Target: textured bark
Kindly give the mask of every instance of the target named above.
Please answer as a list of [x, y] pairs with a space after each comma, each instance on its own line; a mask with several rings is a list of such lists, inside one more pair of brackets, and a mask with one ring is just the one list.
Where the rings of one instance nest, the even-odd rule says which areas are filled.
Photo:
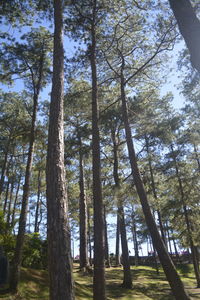
[[63, 114], [64, 79], [64, 61], [63, 38], [63, 31], [62, 0], [54, 0], [54, 40], [53, 63], [53, 73], [51, 99], [50, 107], [48, 141], [47, 162], [46, 176], [47, 182], [47, 216], [48, 258], [48, 263], [50, 283], [50, 300], [70, 300], [74, 299], [74, 295], [72, 271], [70, 233], [68, 221], [68, 208], [65, 177], [64, 154], [64, 137]]
[[82, 142], [80, 134], [78, 134], [79, 148], [79, 186], [80, 190], [79, 211], [79, 219], [80, 225], [79, 223], [80, 237], [80, 268], [85, 270], [89, 267], [88, 252], [88, 247], [87, 242], [88, 238], [87, 235], [88, 232], [87, 227], [88, 223], [87, 216], [87, 205], [85, 191], [84, 173], [83, 164], [83, 157]]
[[90, 49], [90, 57], [92, 76], [92, 152], [93, 174], [93, 192], [94, 214], [94, 266], [93, 289], [93, 300], [102, 300], [106, 299], [105, 284], [105, 248], [104, 229], [103, 206], [102, 192], [101, 181], [101, 173], [100, 150], [99, 120], [98, 93], [97, 80], [96, 57], [96, 0], [93, 0], [92, 3], [93, 7], [92, 8], [93, 12], [91, 28], [91, 33], [92, 43]]
[[142, 207], [146, 222], [154, 244], [154, 246], [157, 252], [164, 271], [171, 288], [174, 295], [177, 300], [186, 300], [190, 299], [185, 290], [182, 282], [168, 253], [161, 237], [158, 230], [150, 208], [147, 197], [141, 177], [138, 166], [132, 138], [131, 128], [129, 123], [127, 107], [125, 91], [125, 81], [123, 73], [124, 69], [124, 60], [122, 56], [121, 77], [121, 91], [122, 111], [123, 121], [124, 121], [126, 137], [129, 156], [130, 163], [135, 184], [136, 188]]
[[189, 0], [169, 0], [170, 5], [175, 17], [177, 21], [180, 32], [182, 35], [189, 50], [191, 59], [192, 66], [197, 70], [200, 71], [200, 22], [195, 13], [194, 9], [191, 4]]

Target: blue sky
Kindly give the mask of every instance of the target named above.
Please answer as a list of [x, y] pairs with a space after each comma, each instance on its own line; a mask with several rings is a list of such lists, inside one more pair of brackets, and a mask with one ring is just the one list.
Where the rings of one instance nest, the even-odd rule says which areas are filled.
[[181, 82], [181, 71], [178, 70], [177, 63], [179, 52], [180, 51], [182, 50], [184, 46], [184, 42], [182, 41], [175, 45], [175, 46], [173, 50], [170, 54], [171, 54], [171, 59], [168, 63], [167, 61], [169, 71], [167, 75], [167, 78], [165, 78], [166, 82], [161, 89], [161, 94], [162, 96], [166, 94], [167, 92], [171, 92], [174, 96], [173, 104], [174, 108], [179, 109], [184, 106], [184, 102], [185, 100], [179, 89], [179, 86]]

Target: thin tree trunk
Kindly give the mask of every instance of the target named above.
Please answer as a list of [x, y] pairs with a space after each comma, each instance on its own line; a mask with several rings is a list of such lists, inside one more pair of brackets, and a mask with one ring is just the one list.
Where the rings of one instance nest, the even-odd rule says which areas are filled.
[[93, 0], [92, 4], [93, 16], [91, 29], [91, 33], [92, 43], [90, 49], [90, 59], [92, 75], [92, 151], [93, 173], [93, 191], [94, 213], [94, 266], [93, 289], [93, 300], [106, 300], [105, 281], [105, 250], [104, 229], [103, 206], [102, 192], [101, 181], [101, 173], [100, 150], [99, 120], [98, 93], [97, 80], [96, 57], [96, 11], [97, 9], [96, 4], [96, 0]]
[[39, 217], [39, 211], [41, 204], [40, 198], [41, 194], [41, 170], [38, 170], [38, 184], [37, 199], [36, 205], [35, 216], [34, 232], [34, 233], [39, 232], [39, 221], [38, 223]]
[[177, 248], [175, 239], [173, 235], [173, 231], [171, 232], [172, 234], [172, 239], [174, 248], [177, 261], [178, 262], [180, 263], [180, 258]]
[[30, 186], [31, 173], [33, 158], [35, 138], [36, 121], [38, 106], [39, 95], [41, 88], [43, 72], [43, 61], [44, 57], [42, 53], [39, 61], [40, 65], [38, 75], [38, 79], [37, 84], [33, 78], [33, 82], [32, 80], [34, 94], [33, 99], [33, 110], [31, 123], [31, 127], [29, 139], [29, 146], [27, 162], [25, 174], [25, 182], [23, 188], [23, 192], [22, 203], [19, 222], [18, 232], [15, 251], [14, 255], [12, 272], [10, 278], [10, 290], [17, 291], [19, 281], [21, 264], [22, 260], [22, 251], [23, 249], [27, 218], [28, 202]]
[[27, 217], [28, 202], [30, 183], [32, 164], [34, 148], [35, 135], [36, 117], [38, 105], [38, 96], [39, 95], [35, 94], [34, 99], [34, 103], [32, 119], [30, 136], [29, 145], [28, 157], [27, 162], [25, 176], [25, 182], [23, 188], [23, 192], [22, 203], [19, 222], [18, 232], [15, 251], [14, 255], [12, 272], [10, 278], [10, 289], [14, 291], [17, 291], [20, 273], [21, 264], [22, 260], [22, 250], [23, 248]]
[[7, 215], [7, 224], [10, 225], [11, 208], [13, 200], [13, 196], [14, 182], [14, 178], [12, 178], [11, 181], [10, 195], [9, 199], [9, 203]]
[[120, 256], [119, 245], [120, 247], [120, 223], [119, 214], [117, 210], [117, 221], [116, 236], [116, 247], [115, 256], [115, 260], [116, 266], [120, 266], [121, 265]]
[[135, 255], [135, 266], [138, 266], [139, 258], [139, 253], [138, 244], [137, 235], [136, 226], [135, 217], [134, 208], [132, 205], [132, 211], [131, 215], [132, 223], [132, 228], [133, 240]]
[[105, 255], [106, 267], [109, 268], [111, 267], [110, 261], [109, 250], [108, 238], [107, 229], [106, 212], [106, 208], [104, 204], [104, 222], [105, 230], [104, 228], [105, 238]]
[[11, 141], [12, 131], [11, 131], [9, 135], [7, 145], [6, 144], [6, 149], [5, 153], [4, 160], [2, 167], [1, 173], [0, 186], [0, 197], [3, 191], [4, 182], [5, 178], [6, 170], [7, 170], [8, 158], [9, 150]]
[[[155, 183], [153, 170], [152, 166], [152, 162], [151, 155], [149, 147], [149, 141], [147, 136], [145, 133], [145, 139], [146, 147], [148, 158], [149, 169], [150, 173], [151, 181], [151, 186], [154, 198], [157, 203], [158, 199], [156, 190], [156, 186]], [[158, 217], [159, 225], [162, 239], [166, 246], [167, 246], [166, 236], [165, 235], [164, 228], [160, 211], [159, 209], [156, 210]]]
[[36, 118], [37, 104], [35, 103], [34, 107], [34, 111], [32, 119], [31, 132], [30, 137], [29, 148], [28, 157], [25, 176], [25, 182], [23, 188], [23, 194], [21, 210], [19, 224], [17, 239], [14, 257], [13, 264], [13, 269], [11, 274], [10, 283], [10, 289], [14, 291], [17, 291], [20, 273], [21, 262], [22, 258], [22, 252], [24, 241], [27, 213], [29, 192], [30, 182], [32, 163], [34, 147], [35, 131], [35, 124]]
[[42, 204], [43, 204], [42, 199], [42, 194], [40, 198], [41, 203], [40, 204], [39, 214], [38, 227], [38, 231], [40, 229], [40, 225], [42, 221], [43, 217]]
[[126, 137], [129, 156], [130, 163], [135, 184], [138, 195], [141, 203], [147, 226], [151, 234], [152, 239], [156, 250], [168, 281], [171, 287], [172, 291], [174, 295], [177, 300], [186, 300], [190, 299], [185, 290], [182, 282], [168, 253], [161, 237], [158, 230], [149, 205], [147, 197], [142, 180], [140, 174], [137, 162], [137, 160], [132, 139], [132, 135], [128, 117], [127, 106], [126, 102], [125, 89], [125, 82], [123, 73], [124, 69], [124, 59], [122, 56], [121, 77], [121, 91], [122, 111], [123, 121], [124, 121]]
[[200, 171], [200, 160], [198, 154], [197, 147], [195, 143], [193, 143], [194, 150], [195, 156], [197, 162], [199, 173]]
[[170, 234], [168, 224], [166, 221], [166, 227], [168, 242], [169, 248], [169, 252], [172, 257], [172, 248]]
[[157, 275], [159, 275], [159, 266], [157, 260], [155, 248], [154, 249], [154, 255], [155, 267]]
[[84, 175], [83, 164], [83, 157], [82, 142], [80, 134], [78, 134], [79, 148], [79, 184], [80, 190], [79, 211], [79, 216], [80, 240], [80, 269], [82, 269], [85, 271], [87, 270], [89, 266], [88, 255], [88, 249], [87, 242], [88, 238], [87, 235], [88, 231], [87, 227], [88, 223], [87, 216], [87, 205], [85, 191]]
[[149, 239], [147, 235], [147, 242], [146, 240], [147, 246], [147, 253], [149, 257]]
[[197, 285], [198, 289], [200, 286], [200, 272], [199, 267], [198, 260], [196, 256], [196, 252], [194, 246], [194, 244], [192, 236], [192, 231], [189, 219], [187, 207], [185, 203], [185, 200], [183, 186], [178, 167], [176, 157], [174, 151], [173, 144], [170, 145], [170, 146], [174, 163], [176, 174], [177, 179], [178, 181], [180, 194], [181, 200], [182, 205], [185, 219], [188, 236], [190, 245], [191, 252], [192, 254], [192, 258], [194, 269]]
[[124, 211], [123, 206], [121, 206], [117, 209], [119, 210], [120, 222], [120, 231], [121, 237], [122, 255], [122, 261], [124, 273], [123, 284], [121, 285], [125, 288], [131, 289], [132, 287], [132, 279], [130, 267], [129, 253], [128, 248], [127, 238], [125, 221], [124, 216]]
[[[119, 184], [118, 167], [118, 152], [116, 140], [116, 135], [115, 130], [112, 130], [111, 132], [111, 136], [113, 144], [113, 157], [114, 161], [113, 168], [113, 175], [115, 182], [115, 184], [118, 190]], [[119, 210], [117, 210], [117, 220], [116, 237], [116, 266], [120, 266], [121, 265], [120, 256], [120, 249], [119, 251], [120, 243], [120, 219]], [[116, 199], [118, 203], [117, 195], [118, 191], [116, 191]]]
[[199, 266], [199, 255], [198, 246], [194, 246], [194, 248], [196, 255], [197, 263]]
[[54, 0], [54, 40], [53, 63], [53, 73], [51, 99], [50, 107], [48, 141], [47, 162], [46, 176], [47, 180], [47, 219], [48, 229], [47, 233], [48, 239], [48, 260], [50, 283], [50, 300], [70, 300], [74, 299], [74, 287], [72, 273], [71, 246], [70, 239], [70, 232], [68, 220], [68, 206], [66, 190], [64, 156], [64, 136], [63, 113], [64, 83], [64, 61], [63, 38], [63, 0]]
[[15, 227], [14, 226], [15, 220], [16, 207], [18, 198], [19, 189], [20, 189], [21, 180], [21, 176], [20, 174], [19, 178], [16, 191], [14, 203], [13, 208], [12, 215], [11, 228]]
[[88, 242], [89, 254], [89, 262], [91, 267], [93, 263], [92, 260], [92, 250], [91, 237], [91, 233], [90, 218], [90, 211], [88, 206], [87, 212], [88, 218], [87, 222], [88, 220], [88, 227], [87, 225], [88, 229], [88, 235], [87, 233], [88, 238]]
[[4, 216], [6, 213], [8, 200], [9, 192], [10, 183], [8, 178], [8, 180], [6, 188], [5, 198], [4, 203], [3, 210]]
[[120, 189], [120, 180], [118, 172], [118, 164], [119, 166], [118, 157], [118, 150], [116, 140], [115, 132], [113, 130], [112, 134], [113, 148], [114, 159], [113, 170], [113, 174], [115, 185], [116, 195], [118, 206], [119, 226], [121, 238], [122, 254], [122, 260], [124, 277], [122, 286], [126, 288], [132, 288], [132, 280], [130, 266], [129, 254], [128, 247], [126, 231], [126, 228], [124, 216], [124, 209], [120, 199], [118, 193]]
[[[36, 122], [37, 113], [38, 107], [39, 94], [41, 89], [42, 83], [43, 73], [44, 53], [41, 53], [39, 60], [39, 65], [37, 82], [32, 75], [33, 97], [33, 109], [31, 122], [31, 126], [29, 140], [29, 146], [28, 155], [25, 174], [25, 180], [23, 188], [22, 204], [21, 209], [19, 222], [18, 233], [17, 237], [15, 250], [13, 262], [13, 266], [10, 278], [10, 290], [17, 291], [19, 281], [21, 264], [22, 260], [22, 255], [26, 226], [27, 218], [28, 202], [30, 187], [31, 174], [33, 158], [35, 138]], [[31, 74], [33, 75], [33, 69], [30, 69]]]

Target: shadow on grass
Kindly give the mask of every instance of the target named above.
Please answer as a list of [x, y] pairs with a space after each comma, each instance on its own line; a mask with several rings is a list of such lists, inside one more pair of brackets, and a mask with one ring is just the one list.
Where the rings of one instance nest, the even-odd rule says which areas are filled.
[[142, 299], [163, 300], [175, 300], [171, 293], [171, 291], [165, 277], [164, 273], [160, 270], [159, 274], [157, 274], [156, 270], [149, 267], [138, 267], [131, 270], [133, 281], [133, 289], [126, 289], [121, 286], [123, 279], [123, 268], [115, 268], [107, 269], [106, 275], [107, 285], [107, 294], [109, 299], [138, 299]]
[[153, 269], [148, 269], [139, 268], [132, 270], [133, 278], [136, 279], [140, 277], [145, 277], [149, 279], [158, 280], [158, 279], [162, 281], [166, 281], [165, 275], [164, 275], [163, 271], [159, 270], [159, 274], [157, 274], [157, 271]]
[[182, 265], [177, 265], [176, 267], [180, 274], [189, 278], [195, 278], [194, 275], [193, 270], [193, 266], [190, 264], [180, 264]]
[[[22, 269], [21, 275], [21, 279], [23, 283], [23, 284], [21, 287], [22, 292], [24, 296], [28, 299], [34, 299], [38, 298], [38, 294], [40, 297], [40, 299], [48, 299], [48, 277], [47, 272], [43, 271], [33, 270], [35, 269], [29, 269], [28, 272]], [[29, 287], [29, 289], [27, 289], [27, 284]]]
[[19, 300], [39, 299], [48, 300], [48, 277], [47, 272], [39, 270], [30, 269], [26, 270], [27, 269], [22, 269], [21, 272], [19, 289], [18, 293], [14, 294], [10, 293], [10, 292], [7, 286], [6, 289], [4, 289], [0, 290], [0, 299]]
[[[129, 300], [174, 300], [174, 298], [169, 287], [168, 283], [162, 270], [161, 270], [159, 276], [154, 268], [140, 266], [142, 267], [135, 267], [131, 270], [133, 277], [133, 289], [126, 289], [121, 286], [123, 279], [123, 268], [111, 268], [106, 270], [106, 276], [107, 288], [106, 286], [108, 300], [118, 299]], [[49, 296], [48, 293], [48, 277], [47, 272], [39, 270], [29, 269], [22, 269], [19, 289], [19, 293], [13, 296], [5, 290], [0, 292], [0, 299], [9, 300], [29, 300], [34, 299], [47, 300]], [[79, 272], [75, 268], [74, 274], [76, 293], [76, 300], [92, 300], [92, 282], [93, 284], [92, 276]], [[187, 283], [187, 289], [192, 298], [190, 299], [200, 300], [200, 289], [191, 288], [195, 285], [195, 281], [190, 279]], [[186, 281], [189, 275], [193, 275], [192, 268], [185, 266], [181, 266], [179, 271], [185, 278]]]
[[157, 300], [173, 300], [175, 299], [171, 293], [170, 289], [167, 288], [163, 286], [163, 288], [158, 288], [158, 284], [156, 283], [152, 284], [148, 284], [148, 286], [133, 282], [133, 288], [131, 289], [126, 289], [122, 287], [116, 282], [117, 283], [108, 284], [107, 287], [107, 294], [110, 300], [111, 299], [141, 299], [145, 298], [146, 299], [144, 296], [148, 297], [148, 299]]
[[75, 289], [76, 299], [90, 299], [94, 298], [92, 296], [92, 285], [80, 284], [77, 282], [75, 284]]

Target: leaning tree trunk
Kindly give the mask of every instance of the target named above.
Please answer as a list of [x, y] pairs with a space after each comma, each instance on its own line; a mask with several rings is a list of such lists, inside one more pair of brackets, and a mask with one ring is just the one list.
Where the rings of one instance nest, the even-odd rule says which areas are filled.
[[99, 120], [98, 95], [97, 79], [96, 58], [96, 0], [93, 0], [93, 17], [91, 31], [92, 42], [90, 50], [90, 59], [92, 75], [92, 153], [93, 175], [93, 191], [94, 213], [94, 266], [93, 289], [93, 300], [106, 300], [105, 283], [105, 265], [104, 261], [105, 257], [105, 250], [104, 229], [103, 206], [102, 192], [101, 181], [101, 173], [100, 150]]
[[50, 282], [50, 300], [70, 300], [74, 299], [74, 295], [72, 271], [70, 233], [68, 221], [68, 207], [66, 189], [64, 157], [64, 136], [63, 113], [64, 83], [64, 60], [63, 37], [63, 19], [62, 10], [63, 0], [54, 0], [54, 41], [53, 64], [53, 73], [51, 99], [50, 107], [48, 141], [47, 164], [46, 172], [47, 186], [47, 219], [48, 253], [48, 263]]
[[170, 5], [172, 9], [178, 24], [179, 29], [182, 35], [189, 50], [191, 58], [191, 62], [193, 67], [200, 71], [200, 21], [197, 17], [195, 13], [195, 11], [191, 4], [189, 0], [169, 0]]
[[171, 288], [174, 295], [177, 300], [186, 300], [190, 299], [185, 290], [182, 282], [168, 253], [161, 237], [158, 230], [150, 208], [147, 197], [138, 167], [137, 160], [133, 143], [131, 130], [129, 122], [125, 91], [125, 81], [123, 71], [124, 73], [124, 66], [125, 64], [124, 59], [122, 56], [121, 77], [120, 75], [121, 81], [121, 91], [122, 111], [122, 115], [125, 127], [125, 131], [128, 150], [129, 158], [133, 176], [134, 181], [136, 188], [142, 207], [146, 222], [154, 244], [154, 246], [157, 252], [164, 271]]

